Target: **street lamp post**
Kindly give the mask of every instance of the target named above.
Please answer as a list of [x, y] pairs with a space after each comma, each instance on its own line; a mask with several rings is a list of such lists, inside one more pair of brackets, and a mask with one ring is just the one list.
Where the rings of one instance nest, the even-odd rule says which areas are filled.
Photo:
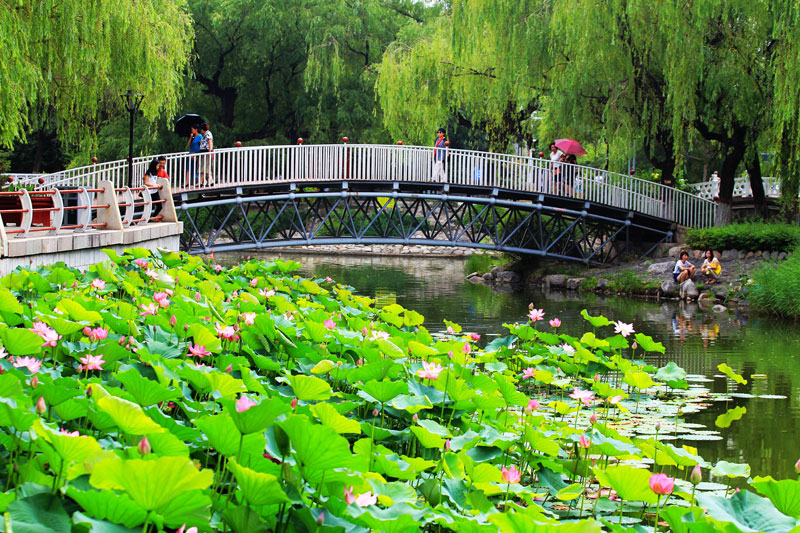
[[121, 96], [130, 115], [130, 132], [129, 143], [128, 166], [128, 187], [132, 187], [133, 158], [134, 124], [134, 117], [143, 99], [144, 95], [138, 93], [134, 93], [130, 88], [128, 91]]

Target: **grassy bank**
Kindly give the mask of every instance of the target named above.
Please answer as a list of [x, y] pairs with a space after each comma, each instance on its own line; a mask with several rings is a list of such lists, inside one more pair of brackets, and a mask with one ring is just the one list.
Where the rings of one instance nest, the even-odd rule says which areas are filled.
[[687, 247], [697, 249], [753, 251], [790, 251], [796, 248], [800, 240], [800, 227], [791, 224], [777, 223], [748, 222], [719, 227], [689, 230], [687, 238]]
[[788, 256], [786, 260], [779, 263], [766, 263], [752, 273], [752, 283], [748, 286], [747, 295], [751, 305], [755, 308], [781, 316], [796, 319], [800, 318], [800, 255], [796, 252]]

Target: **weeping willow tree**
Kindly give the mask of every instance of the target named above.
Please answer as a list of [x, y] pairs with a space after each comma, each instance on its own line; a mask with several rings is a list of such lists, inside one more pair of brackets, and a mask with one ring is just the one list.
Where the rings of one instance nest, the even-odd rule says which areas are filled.
[[129, 88], [146, 95], [141, 107], [145, 117], [152, 119], [174, 113], [184, 82], [184, 69], [188, 60], [193, 33], [190, 19], [182, 0], [18, 0], [0, 0], [0, 91], [0, 146], [9, 146], [16, 140], [24, 139], [27, 132], [45, 127], [54, 129], [63, 142], [77, 144], [91, 139], [100, 121], [110, 113], [120, 113], [124, 107], [119, 96]]

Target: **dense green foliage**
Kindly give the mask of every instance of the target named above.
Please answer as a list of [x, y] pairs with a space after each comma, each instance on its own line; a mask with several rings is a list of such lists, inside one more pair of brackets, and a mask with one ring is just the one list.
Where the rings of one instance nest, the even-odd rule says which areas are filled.
[[746, 252], [755, 251], [792, 251], [800, 242], [800, 226], [789, 224], [753, 222], [737, 223], [729, 226], [715, 227], [703, 229], [689, 229], [686, 243], [692, 248], [704, 250], [710, 249], [718, 251], [729, 250], [737, 250]]
[[800, 318], [800, 254], [795, 252], [789, 255], [784, 261], [764, 264], [751, 274], [751, 280], [746, 287], [745, 295], [753, 307], [784, 317], [795, 319]]
[[[658, 369], [636, 358], [665, 352], [664, 346], [626, 324], [582, 313], [590, 330], [579, 338], [560, 333], [557, 319], [542, 327], [543, 312], [532, 307], [526, 323], [507, 324], [508, 334], [480, 347], [480, 339], [448, 321], [446, 331], [432, 336], [420, 314], [395, 304], [380, 307], [330, 279], [311, 280], [291, 275], [297, 263], [253, 261], [227, 268], [181, 254], [135, 249], [81, 272], [58, 265], [33, 271], [19, 270], [1, 279], [0, 366], [0, 528], [6, 531], [172, 531], [185, 525], [205, 532], [406, 531], [638, 531], [663, 519], [676, 531], [688, 519], [703, 525], [703, 531], [784, 531], [796, 526], [800, 510], [790, 497], [800, 489], [800, 481], [754, 477], [742, 492], [730, 493], [730, 480], [751, 477], [749, 465], [714, 462], [710, 477], [728, 482], [699, 484], [708, 463], [684, 442], [722, 438], [712, 431], [682, 418], [707, 406], [711, 396], [673, 362]], [[717, 426], [727, 427], [746, 412], [740, 406], [717, 418]], [[735, 382], [747, 380], [723, 363], [717, 368]]]

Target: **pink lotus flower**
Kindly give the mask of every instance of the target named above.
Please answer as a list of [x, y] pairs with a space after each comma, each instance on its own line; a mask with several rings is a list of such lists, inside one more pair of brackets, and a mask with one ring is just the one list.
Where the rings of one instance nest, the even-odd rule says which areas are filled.
[[146, 436], [139, 441], [139, 442], [137, 447], [138, 451], [141, 456], [145, 456], [151, 453], [151, 446]]
[[291, 400], [290, 405], [293, 411], [294, 409], [295, 411], [298, 401], [299, 400], [295, 397]]
[[6, 358], [8, 354], [7, 353], [4, 348], [0, 346], [0, 359]]
[[173, 314], [170, 318], [169, 323], [171, 327], [175, 327], [177, 323], [177, 319], [175, 315]]
[[216, 273], [220, 273], [223, 269], [224, 268], [220, 265], [216, 265], [214, 266], [214, 270]]
[[522, 380], [534, 378], [535, 376], [535, 370], [533, 367], [529, 367], [523, 370]]
[[333, 279], [331, 277], [327, 276], [326, 275], [325, 281], [329, 283], [333, 282]]
[[356, 498], [353, 492], [353, 487], [351, 486], [350, 485], [349, 490], [346, 486], [344, 489], [344, 495], [345, 501], [348, 505], [351, 504], [355, 503], [356, 499]]
[[451, 335], [455, 335], [455, 330], [451, 327], [453, 326], [448, 326], [447, 329], [447, 333]]
[[266, 298], [267, 298], [271, 297], [275, 295], [275, 290], [273, 289], [259, 289], [259, 294]]
[[40, 360], [30, 357], [15, 357], [13, 360], [13, 366], [19, 368], [27, 368], [31, 374], [36, 374], [39, 372], [42, 363]]
[[597, 423], [598, 419], [595, 413], [593, 413], [590, 418], [590, 424], [594, 425], [595, 424]]
[[463, 347], [462, 348], [462, 353], [464, 353], [466, 355], [470, 353], [471, 353], [471, 347], [469, 343], [465, 343]]
[[358, 507], [366, 507], [377, 504], [377, 495], [372, 494], [371, 491], [357, 496], [355, 502]]
[[96, 290], [101, 290], [105, 289], [107, 283], [103, 280], [98, 278], [95, 278], [92, 282], [91, 287]]
[[232, 364], [230, 364], [226, 367], [225, 372], [231, 374], [233, 369], [232, 367]]
[[236, 411], [240, 413], [248, 410], [258, 403], [245, 396], [243, 396], [237, 400], [235, 405]]
[[324, 327], [331, 330], [335, 328], [336, 324], [331, 317], [323, 322]]
[[218, 321], [215, 324], [215, 330], [218, 336], [223, 339], [230, 341], [234, 340], [236, 335], [236, 331], [233, 326], [221, 325]]
[[380, 339], [388, 339], [390, 338], [390, 334], [388, 332], [380, 331], [372, 331], [369, 339], [374, 341]]
[[151, 269], [147, 269], [145, 272], [145, 274], [153, 280], [157, 277], [157, 273], [155, 270]]
[[627, 324], [618, 320], [615, 324], [615, 333], [621, 334], [623, 337], [627, 337], [634, 332], [633, 324]]
[[549, 321], [550, 326], [554, 328], [557, 328], [561, 326], [561, 322], [559, 318], [554, 318]]
[[579, 446], [584, 449], [588, 449], [590, 447], [591, 443], [585, 436], [586, 435], [581, 435], [579, 441]]
[[591, 402], [594, 398], [594, 393], [591, 391], [585, 390], [575, 387], [573, 392], [568, 396], [583, 403], [587, 407], [591, 405]]
[[40, 396], [37, 401], [35, 405], [35, 410], [39, 415], [43, 415], [47, 410], [47, 406], [43, 397]]
[[201, 358], [211, 355], [211, 352], [206, 349], [204, 345], [190, 344], [188, 347], [189, 353], [193, 356]]
[[75, 431], [71, 432], [63, 428], [59, 428], [61, 434], [71, 437], [76, 437], [80, 436], [79, 431]]
[[528, 403], [524, 410], [526, 414], [530, 415], [533, 411], [534, 410], [540, 407], [540, 402], [534, 399], [530, 399]]
[[510, 468], [502, 467], [501, 470], [502, 476], [505, 482], [509, 484], [513, 484], [519, 482], [521, 478], [521, 473], [513, 464]]
[[649, 484], [652, 491], [659, 495], [670, 494], [674, 491], [674, 478], [670, 478], [665, 474], [659, 473], [657, 474], [653, 474], [649, 479]]
[[148, 262], [141, 258], [139, 258], [135, 260], [135, 264], [140, 267], [144, 269], [146, 269], [148, 266]]
[[479, 334], [475, 333], [471, 333], [470, 335], [470, 339], [475, 342], [479, 341], [481, 337]]
[[33, 324], [32, 331], [41, 337], [45, 342], [41, 345], [55, 347], [61, 336], [59, 335], [45, 323], [38, 321]]
[[88, 337], [92, 341], [97, 341], [106, 339], [108, 334], [108, 329], [100, 327], [92, 328], [86, 327], [83, 331], [84, 335]]
[[564, 350], [565, 353], [570, 355], [574, 354], [575, 350], [576, 349], [567, 343], [564, 343], [559, 346]]
[[800, 459], [797, 459], [799, 460], [795, 463], [795, 467], [796, 473], [800, 474]]
[[191, 527], [187, 529], [184, 528], [186, 528], [186, 524], [184, 523], [177, 531], [176, 529], [176, 533], [198, 533], [198, 528], [196, 527]]
[[255, 312], [246, 312], [242, 314], [242, 318], [243, 322], [247, 325], [253, 325], [256, 317], [257, 316]]
[[88, 354], [78, 360], [83, 364], [78, 366], [80, 371], [102, 370], [102, 366], [105, 362], [102, 355], [88, 355]]
[[446, 439], [445, 442], [444, 447], [445, 451], [449, 451], [451, 450], [451, 446], [450, 439]]
[[416, 373], [420, 378], [425, 379], [436, 380], [443, 369], [444, 368], [437, 363], [430, 363], [423, 361], [422, 364], [423, 368], [416, 371]]
[[529, 320], [534, 323], [540, 321], [544, 319], [545, 312], [541, 309], [534, 309], [532, 307], [528, 315]]
[[139, 314], [141, 316], [156, 315], [159, 307], [156, 303], [145, 304], [141, 305], [140, 308], [143, 312]]
[[153, 299], [158, 303], [160, 307], [165, 308], [170, 305], [170, 301], [166, 292], [154, 292]]
[[[693, 469], [690, 475], [690, 482], [694, 485], [699, 484], [702, 480], [702, 469], [698, 463]], [[800, 463], [800, 461], [797, 462]]]
[[614, 396], [607, 399], [607, 402], [612, 405], [617, 405], [622, 401], [623, 397], [622, 395], [616, 395], [618, 396]]

